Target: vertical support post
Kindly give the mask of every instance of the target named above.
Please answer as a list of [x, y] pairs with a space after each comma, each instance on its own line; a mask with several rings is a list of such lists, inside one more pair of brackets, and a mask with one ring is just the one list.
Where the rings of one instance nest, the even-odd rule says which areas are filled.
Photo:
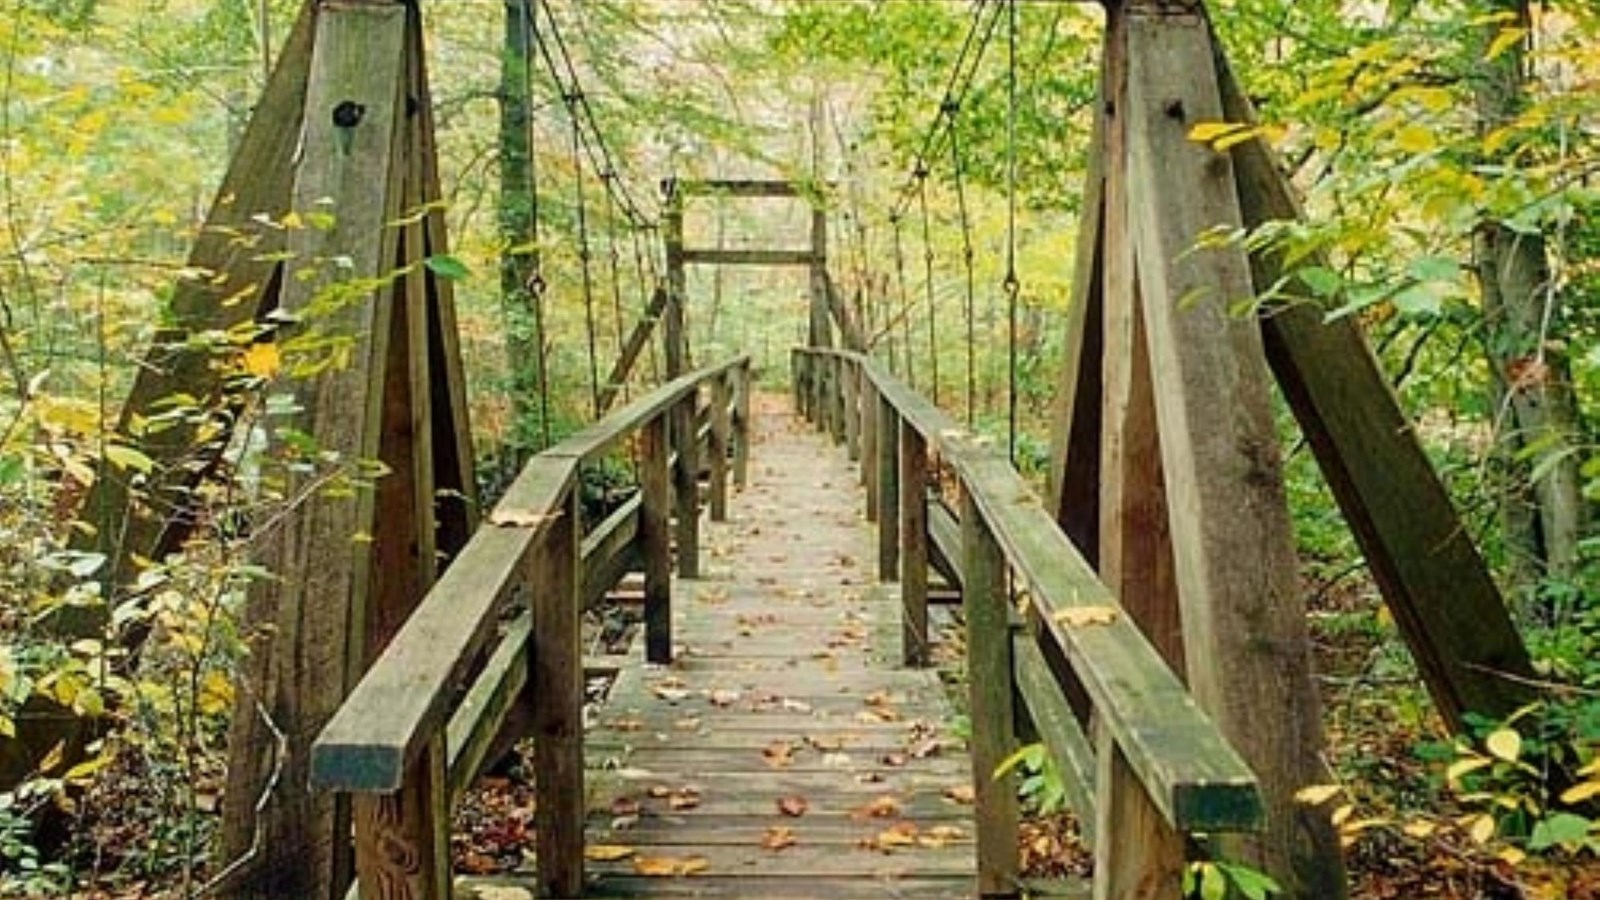
[[531, 670], [533, 674], [535, 761], [539, 776], [536, 789], [537, 878], [542, 896], [565, 897], [581, 895], [583, 888], [584, 759], [583, 754], [583, 715], [584, 686], [581, 637], [580, 516], [579, 495], [571, 488], [562, 514], [550, 523], [536, 557], [535, 586]]
[[926, 439], [910, 421], [901, 420], [899, 427], [900, 470], [899, 474], [900, 556], [902, 611], [902, 658], [906, 666], [925, 666], [929, 661], [928, 620], [928, 573], [927, 486], [928, 468]]
[[826, 259], [828, 242], [827, 231], [827, 219], [825, 210], [820, 205], [813, 208], [811, 234], [812, 255], [809, 271], [810, 290], [809, 337], [808, 343], [810, 347], [827, 348], [833, 346], [832, 331], [829, 306], [829, 289]]
[[677, 455], [674, 489], [675, 523], [675, 535], [677, 546], [677, 570], [679, 578], [690, 579], [698, 578], [699, 487], [699, 471], [697, 421], [698, 386], [689, 390], [673, 409], [673, 439]]
[[668, 381], [688, 372], [689, 362], [684, 310], [687, 288], [684, 258], [683, 197], [675, 180], [670, 179], [662, 183], [666, 201], [663, 219], [663, 238], [665, 246], [668, 297], [663, 314], [665, 352]]
[[1013, 752], [1014, 728], [1009, 593], [1005, 560], [1000, 545], [964, 483], [961, 494], [963, 601], [967, 630], [969, 708], [977, 832], [978, 896], [1016, 896], [1019, 871], [1017, 835], [1018, 812], [1015, 788], [1010, 778], [995, 778], [996, 769]]
[[668, 412], [653, 417], [641, 430], [641, 493], [640, 524], [644, 577], [644, 613], [646, 658], [649, 663], [668, 664], [672, 657], [671, 574], [671, 540], [669, 529], [671, 502], [671, 478]]
[[827, 380], [830, 386], [827, 390], [829, 419], [827, 430], [834, 438], [834, 444], [845, 444], [845, 357], [831, 356], [827, 358]]
[[893, 582], [899, 579], [900, 502], [899, 445], [900, 418], [887, 396], [879, 395], [876, 400], [879, 438], [877, 450], [878, 533], [878, 577], [880, 581]]
[[728, 454], [731, 429], [732, 379], [736, 377], [732, 369], [713, 379], [711, 389], [711, 425], [709, 445], [709, 509], [711, 521], [724, 523], [727, 519], [728, 491]]
[[750, 441], [752, 433], [750, 418], [751, 412], [751, 403], [750, 399], [752, 390], [751, 361], [747, 357], [736, 370], [736, 395], [734, 425], [734, 450], [733, 475], [736, 488], [741, 490], [747, 487], [750, 452]]
[[791, 388], [796, 412], [803, 418], [808, 417], [807, 402], [807, 396], [805, 372], [806, 356], [800, 348], [792, 348], [790, 353], [791, 369]]
[[355, 793], [352, 812], [356, 838], [355, 865], [361, 896], [426, 900], [450, 900], [452, 884], [450, 857], [450, 826], [444, 734], [440, 731], [431, 738], [428, 745], [406, 770], [401, 789], [391, 794]]
[[809, 352], [805, 355], [811, 358], [811, 423], [816, 424], [816, 429], [824, 435], [827, 431], [827, 411], [831, 405], [827, 399], [827, 357]]
[[853, 360], [840, 357], [838, 361], [841, 386], [840, 391], [844, 437], [848, 460], [854, 462], [860, 459], [860, 417], [859, 394], [860, 377], [858, 364]]
[[1115, 741], [1105, 720], [1098, 717], [1093, 727], [1096, 746], [1096, 784], [1093, 898], [1099, 900], [1153, 900], [1181, 896], [1181, 881], [1185, 861], [1183, 837], [1168, 825], [1145, 791], [1143, 785]]
[[879, 423], [879, 396], [864, 364], [860, 370], [860, 388], [858, 394], [861, 409], [862, 425], [860, 480], [864, 488], [865, 500], [864, 514], [869, 523], [878, 523], [880, 500], [877, 487], [879, 472], [879, 444], [881, 439]]

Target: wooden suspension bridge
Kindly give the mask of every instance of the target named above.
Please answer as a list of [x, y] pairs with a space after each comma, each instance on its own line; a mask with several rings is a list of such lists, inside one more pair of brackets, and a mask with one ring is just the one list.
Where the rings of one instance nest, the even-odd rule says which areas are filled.
[[[348, 363], [297, 381], [297, 432], [314, 437], [318, 459], [378, 459], [387, 474], [305, 497], [264, 543], [261, 562], [281, 576], [255, 588], [257, 692], [240, 707], [227, 801], [232, 845], [219, 888], [241, 898], [443, 898], [526, 889], [544, 896], [1016, 896], [1030, 890], [1017, 868], [1015, 785], [994, 775], [1026, 732], [1049, 748], [1094, 848], [1094, 877], [1067, 891], [1107, 898], [1177, 897], [1185, 861], [1202, 846], [1265, 866], [1295, 898], [1338, 898], [1344, 891], [1328, 816], [1295, 792], [1319, 781], [1317, 720], [1269, 397], [1271, 371], [1300, 421], [1446, 720], [1515, 708], [1528, 662], [1496, 592], [1354, 323], [1293, 306], [1242, 319], [1224, 308], [1283, 278], [1282, 261], [1235, 248], [1189, 252], [1197, 233], [1298, 215], [1265, 146], [1250, 140], [1221, 153], [1188, 139], [1194, 122], [1252, 120], [1198, 2], [1112, 1], [1048, 490], [1033, 492], [1005, 458], [877, 364], [827, 274], [826, 207], [816, 207], [810, 251], [711, 251], [683, 245], [684, 201], [704, 193], [812, 198], [795, 186], [751, 182], [669, 185], [665, 233], [668, 274], [651, 303], [665, 340], [669, 380], [531, 459], [493, 511], [478, 515], [451, 284], [426, 262], [447, 252], [418, 5], [394, 0], [308, 2], [230, 168], [191, 263], [218, 276], [179, 287], [176, 323], [141, 370], [120, 428], [159, 464], [148, 485], [103, 478], [90, 498], [117, 578], [179, 546], [193, 523], [183, 498], [221, 456], [231, 419], [186, 421], [154, 438], [135, 434], [139, 414], [180, 387], [226, 411], [238, 392], [183, 335], [271, 323], [263, 341], [341, 336]], [[793, 353], [794, 418], [754, 398], [748, 358], [692, 368], [683, 329], [687, 265], [802, 264], [813, 274], [809, 345]], [[517, 884], [457, 884], [449, 863], [449, 812], [487, 758], [515, 736], [532, 737], [536, 783], [536, 871]], [[642, 638], [594, 721], [586, 722], [581, 612], [633, 572], [643, 574]], [[971, 733], [951, 734], [951, 698], [931, 673], [930, 594], [958, 592], [965, 675], [955, 693]], [[617, 509], [591, 516], [578, 500], [582, 472], [621, 454], [637, 464], [637, 489]], [[324, 228], [257, 228], [327, 202], [338, 213]], [[298, 318], [342, 285], [344, 299], [313, 324]]]

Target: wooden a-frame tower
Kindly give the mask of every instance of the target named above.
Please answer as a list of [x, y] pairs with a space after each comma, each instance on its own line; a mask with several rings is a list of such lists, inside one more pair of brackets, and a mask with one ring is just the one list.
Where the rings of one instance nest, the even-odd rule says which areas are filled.
[[[288, 509], [255, 534], [256, 558], [275, 575], [251, 587], [252, 679], [238, 694], [225, 805], [221, 891], [230, 897], [341, 897], [357, 866], [375, 867], [415, 885], [451, 877], [431, 859], [395, 866], [408, 829], [449, 828], [449, 815], [431, 798], [348, 799], [310, 791], [308, 754], [312, 740], [477, 524], [473, 460], [451, 282], [429, 263], [448, 253], [420, 16], [415, 0], [307, 0], [236, 151], [189, 261], [209, 278], [182, 284], [126, 405], [118, 431], [155, 460], [149, 482], [137, 485], [111, 471], [94, 486], [84, 517], [98, 526], [86, 541], [112, 559], [111, 585], [131, 582], [142, 559], [158, 559], [181, 546], [197, 524], [193, 491], [223, 461], [243, 399], [234, 364], [190, 340], [195, 335], [267, 327], [258, 339], [278, 347], [285, 367], [322, 366], [313, 376], [290, 378], [296, 413], [267, 421], [271, 462], [288, 473], [280, 487]], [[141, 434], [137, 423], [180, 394], [192, 398], [197, 414], [158, 434]], [[406, 814], [379, 831], [394, 838], [393, 846], [349, 847], [352, 817], [387, 819], [403, 808]], [[432, 747], [418, 765], [444, 766], [443, 747]], [[63, 630], [98, 628], [97, 622], [67, 621]]]
[[[1464, 711], [1506, 715], [1528, 698], [1529, 660], [1502, 601], [1354, 320], [1326, 320], [1319, 305], [1268, 305], [1253, 317], [1229, 312], [1290, 273], [1277, 258], [1234, 247], [1195, 249], [1199, 234], [1299, 217], [1292, 193], [1266, 146], [1255, 139], [1220, 152], [1188, 136], [1198, 122], [1252, 123], [1254, 115], [1225, 62], [1200, 0], [1108, 0], [1105, 52], [1054, 433], [1051, 511], [1259, 776], [1268, 808], [1265, 834], [1234, 851], [1280, 878], [1289, 897], [1343, 897], [1337, 846], [1325, 812], [1295, 801], [1298, 789], [1328, 780], [1319, 763], [1321, 724], [1311, 672], [1267, 373], [1270, 368], [1303, 430], [1445, 720], [1458, 728]], [[1181, 869], [1185, 849], [1161, 838], [1140, 791], [1129, 789], [1103, 806], [1097, 846], [1140, 847], [1097, 874], [1097, 896], [1145, 896], [1131, 879], [1154, 868]]]

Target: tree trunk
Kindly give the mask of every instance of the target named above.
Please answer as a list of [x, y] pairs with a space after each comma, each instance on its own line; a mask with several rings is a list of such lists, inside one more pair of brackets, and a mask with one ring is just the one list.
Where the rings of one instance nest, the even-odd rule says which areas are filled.
[[[1519, 588], [1540, 575], [1561, 579], [1573, 575], [1586, 514], [1579, 470], [1579, 425], [1567, 354], [1555, 338], [1562, 323], [1562, 299], [1550, 270], [1545, 235], [1515, 231], [1504, 222], [1488, 218], [1479, 225], [1474, 245], [1487, 336], [1486, 351], [1496, 385], [1497, 419], [1519, 486], [1524, 477], [1538, 476], [1529, 485], [1508, 491], [1501, 504], [1501, 520]], [[1485, 135], [1512, 122], [1526, 105], [1528, 80], [1524, 48], [1519, 43], [1481, 64], [1474, 86], [1480, 133]], [[1489, 0], [1489, 11], [1509, 13], [1512, 19], [1485, 25], [1479, 54], [1507, 27], [1529, 28], [1531, 20], [1528, 0]]]
[[547, 425], [539, 419], [543, 412], [536, 400], [541, 390], [540, 351], [543, 343], [542, 324], [535, 308], [534, 286], [538, 271], [538, 248], [534, 245], [536, 208], [534, 204], [529, 121], [531, 105], [529, 73], [533, 11], [528, 0], [504, 0], [504, 34], [500, 92], [500, 175], [499, 220], [503, 245], [500, 263], [501, 294], [505, 321], [505, 340], [514, 422], [510, 443], [513, 457], [506, 460], [508, 474], [519, 468], [529, 450], [537, 446], [534, 436]]

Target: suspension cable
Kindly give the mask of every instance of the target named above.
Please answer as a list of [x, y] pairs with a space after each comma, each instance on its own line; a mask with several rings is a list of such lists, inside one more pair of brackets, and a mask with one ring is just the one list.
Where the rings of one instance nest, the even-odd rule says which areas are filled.
[[1015, 467], [1017, 462], [1019, 361], [1018, 356], [1018, 320], [1020, 285], [1017, 268], [1018, 224], [1017, 119], [1018, 113], [1018, 81], [1017, 58], [1019, 22], [1017, 0], [1008, 0], [1006, 184], [1007, 209], [1006, 268], [1002, 288], [1006, 301], [1008, 329], [1007, 352], [1008, 374], [1007, 404], [1008, 408], [1008, 455]]
[[915, 388], [915, 373], [913, 361], [915, 355], [912, 350], [910, 327], [910, 303], [903, 240], [903, 217], [897, 213], [891, 219], [894, 263], [896, 268], [898, 292], [900, 303], [899, 324], [902, 330], [902, 339], [905, 361], [905, 374], [908, 385]]
[[931, 398], [936, 406], [939, 402], [940, 382], [939, 378], [934, 276], [934, 253], [932, 239], [931, 217], [929, 209], [927, 182], [928, 172], [925, 166], [919, 166], [917, 170], [924, 250], [926, 305], [930, 372]]
[[[621, 267], [617, 236], [617, 204], [609, 188], [605, 193], [605, 222], [612, 300], [613, 324], [615, 333], [616, 351], [619, 359], [624, 350], [625, 332], [622, 298]], [[602, 182], [609, 183], [617, 174], [612, 170], [606, 170], [601, 174]], [[617, 387], [625, 401], [630, 396], [625, 382]]]
[[[522, 65], [523, 91], [526, 106], [524, 121], [529, 191], [530, 217], [529, 225], [530, 233], [529, 276], [525, 288], [531, 301], [536, 344], [535, 361], [539, 406], [540, 452], [552, 445], [548, 353], [544, 304], [547, 284], [543, 271], [540, 192], [531, 67]], [[538, 0], [523, 0], [521, 7], [521, 22], [526, 46], [536, 46], [540, 40], [536, 17]]]
[[572, 124], [571, 159], [574, 171], [575, 211], [579, 237], [578, 257], [580, 264], [581, 283], [584, 307], [592, 408], [594, 416], [597, 420], [601, 413], [596, 325], [594, 310], [593, 281], [589, 235], [584, 169], [581, 158], [583, 139], [576, 110], [580, 95], [575, 90], [567, 92], [564, 97]]
[[966, 423], [970, 429], [975, 423], [977, 394], [975, 358], [976, 335], [975, 326], [975, 283], [974, 264], [975, 258], [969, 209], [965, 190], [964, 165], [956, 120], [959, 108], [954, 100], [946, 100], [945, 108], [952, 123], [949, 133], [949, 149], [952, 163], [953, 179], [962, 244], [965, 282], [964, 310], [966, 337], [965, 358], [966, 374]]

